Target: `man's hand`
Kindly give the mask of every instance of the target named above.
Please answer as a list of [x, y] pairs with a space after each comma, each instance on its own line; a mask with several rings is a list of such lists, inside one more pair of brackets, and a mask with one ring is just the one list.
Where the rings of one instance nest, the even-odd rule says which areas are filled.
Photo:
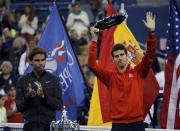
[[154, 16], [152, 12], [147, 12], [146, 15], [146, 20], [143, 20], [143, 21], [145, 25], [148, 29], [150, 32], [154, 32], [155, 30], [155, 14]]
[[92, 37], [92, 41], [96, 41], [96, 43], [98, 39], [99, 29], [95, 28], [96, 27], [91, 27], [90, 30]]
[[31, 83], [29, 83], [27, 89], [26, 97], [29, 98], [34, 98], [36, 95], [36, 91], [33, 89], [32, 88]]
[[74, 21], [80, 22], [84, 22], [79, 18], [75, 18]]
[[41, 83], [37, 81], [36, 83], [35, 81], [35, 83], [37, 87], [37, 95], [42, 98], [44, 98], [45, 97]]

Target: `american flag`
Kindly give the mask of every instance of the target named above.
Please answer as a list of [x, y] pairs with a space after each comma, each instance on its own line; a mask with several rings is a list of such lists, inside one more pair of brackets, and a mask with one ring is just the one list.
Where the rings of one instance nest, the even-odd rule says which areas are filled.
[[170, 0], [170, 10], [168, 28], [167, 32], [168, 36], [166, 49], [167, 53], [167, 55], [166, 53], [167, 59], [165, 69], [165, 82], [164, 95], [161, 116], [162, 116], [161, 120], [161, 124], [162, 128], [175, 129], [180, 129], [180, 90], [179, 92], [180, 86], [180, 39], [180, 13], [178, 8], [178, 4], [176, 0]]

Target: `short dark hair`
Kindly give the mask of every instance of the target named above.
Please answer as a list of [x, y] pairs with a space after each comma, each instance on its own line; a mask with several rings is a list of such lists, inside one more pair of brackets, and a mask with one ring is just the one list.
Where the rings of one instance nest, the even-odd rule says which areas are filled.
[[127, 51], [126, 47], [122, 44], [118, 43], [119, 44], [115, 44], [112, 48], [111, 51], [111, 55], [113, 58], [113, 53], [118, 50], [124, 50], [124, 51], [127, 56]]
[[30, 52], [28, 56], [29, 60], [32, 61], [35, 55], [40, 54], [44, 55], [46, 59], [47, 55], [44, 49], [38, 47], [34, 47], [36, 48], [33, 48]]
[[79, 6], [80, 6], [80, 2], [77, 1], [73, 3], [72, 6], [72, 7]]

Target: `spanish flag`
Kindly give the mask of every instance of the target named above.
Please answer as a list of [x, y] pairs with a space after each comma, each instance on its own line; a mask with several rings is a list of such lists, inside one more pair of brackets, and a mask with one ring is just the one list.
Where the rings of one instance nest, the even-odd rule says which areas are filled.
[[[111, 49], [113, 45], [113, 44], [120, 43], [124, 44], [130, 54], [130, 57], [132, 66], [134, 66], [140, 62], [143, 56], [143, 53], [138, 43], [133, 35], [125, 23], [121, 23], [120, 25], [116, 26], [113, 27], [104, 31], [102, 35], [100, 52], [98, 62], [102, 67], [110, 69], [113, 67], [113, 61], [111, 55]], [[90, 108], [89, 112], [88, 125], [94, 126], [111, 125], [110, 110], [110, 98], [109, 93], [107, 88], [102, 82], [97, 79], [95, 81], [91, 102]], [[154, 102], [158, 94], [159, 88], [159, 86], [152, 71], [150, 71], [147, 77], [147, 79], [145, 83], [144, 102], [144, 118], [148, 112], [151, 106]], [[109, 16], [116, 12], [116, 11], [110, 3], [109, 6], [107, 10], [107, 16]]]

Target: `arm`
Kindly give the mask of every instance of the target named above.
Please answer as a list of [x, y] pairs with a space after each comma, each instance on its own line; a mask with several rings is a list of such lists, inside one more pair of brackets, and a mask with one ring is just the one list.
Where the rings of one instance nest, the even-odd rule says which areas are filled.
[[88, 14], [85, 12], [83, 12], [83, 14], [81, 18], [82, 21], [85, 26], [88, 27], [90, 23], [89, 20]]
[[25, 96], [22, 85], [23, 85], [22, 82], [26, 80], [23, 79], [23, 77], [20, 77], [17, 82], [16, 89], [16, 102], [17, 110], [23, 113], [28, 107], [28, 103], [29, 102], [25, 101]]
[[35, 16], [33, 20], [33, 21], [30, 22], [30, 27], [32, 27], [35, 31], [37, 28], [38, 22], [38, 18]]
[[145, 54], [144, 57], [143, 57], [141, 62], [138, 66], [138, 67], [140, 71], [141, 76], [145, 78], [146, 78], [147, 75], [152, 65], [155, 54], [157, 40], [154, 34], [151, 34], [148, 39], [147, 44], [147, 49]]
[[28, 65], [29, 65], [26, 61], [27, 51], [21, 55], [19, 62], [18, 70], [20, 75], [23, 75], [26, 70]]
[[106, 70], [102, 68], [101, 67], [96, 61], [97, 46], [98, 34], [98, 29], [97, 29], [93, 27], [91, 28], [92, 40], [92, 41], [89, 47], [88, 58], [88, 66], [95, 75], [105, 84], [106, 84], [107, 87], [109, 83], [109, 76], [112, 74]]
[[18, 26], [21, 28], [26, 24], [27, 18], [24, 14], [20, 17], [19, 23], [18, 21]]
[[155, 54], [156, 47], [157, 41], [157, 39], [155, 35], [155, 16], [151, 13], [153, 12], [147, 12], [146, 15], [146, 22], [144, 19], [143, 21], [149, 32], [149, 36], [147, 42], [147, 47], [146, 52], [141, 62], [137, 67], [140, 71], [141, 76], [145, 78], [146, 78], [147, 75], [151, 67]]
[[68, 16], [66, 26], [68, 29], [72, 27], [74, 24], [74, 16], [71, 12]]
[[59, 79], [57, 78], [53, 80], [53, 84], [54, 83], [52, 87], [52, 89], [54, 93], [53, 95], [49, 95], [48, 92], [44, 91], [45, 96], [43, 100], [42, 98], [42, 100], [45, 104], [49, 106], [53, 109], [55, 110], [59, 110], [62, 109], [63, 102], [62, 101], [62, 92], [61, 87], [59, 81]]

